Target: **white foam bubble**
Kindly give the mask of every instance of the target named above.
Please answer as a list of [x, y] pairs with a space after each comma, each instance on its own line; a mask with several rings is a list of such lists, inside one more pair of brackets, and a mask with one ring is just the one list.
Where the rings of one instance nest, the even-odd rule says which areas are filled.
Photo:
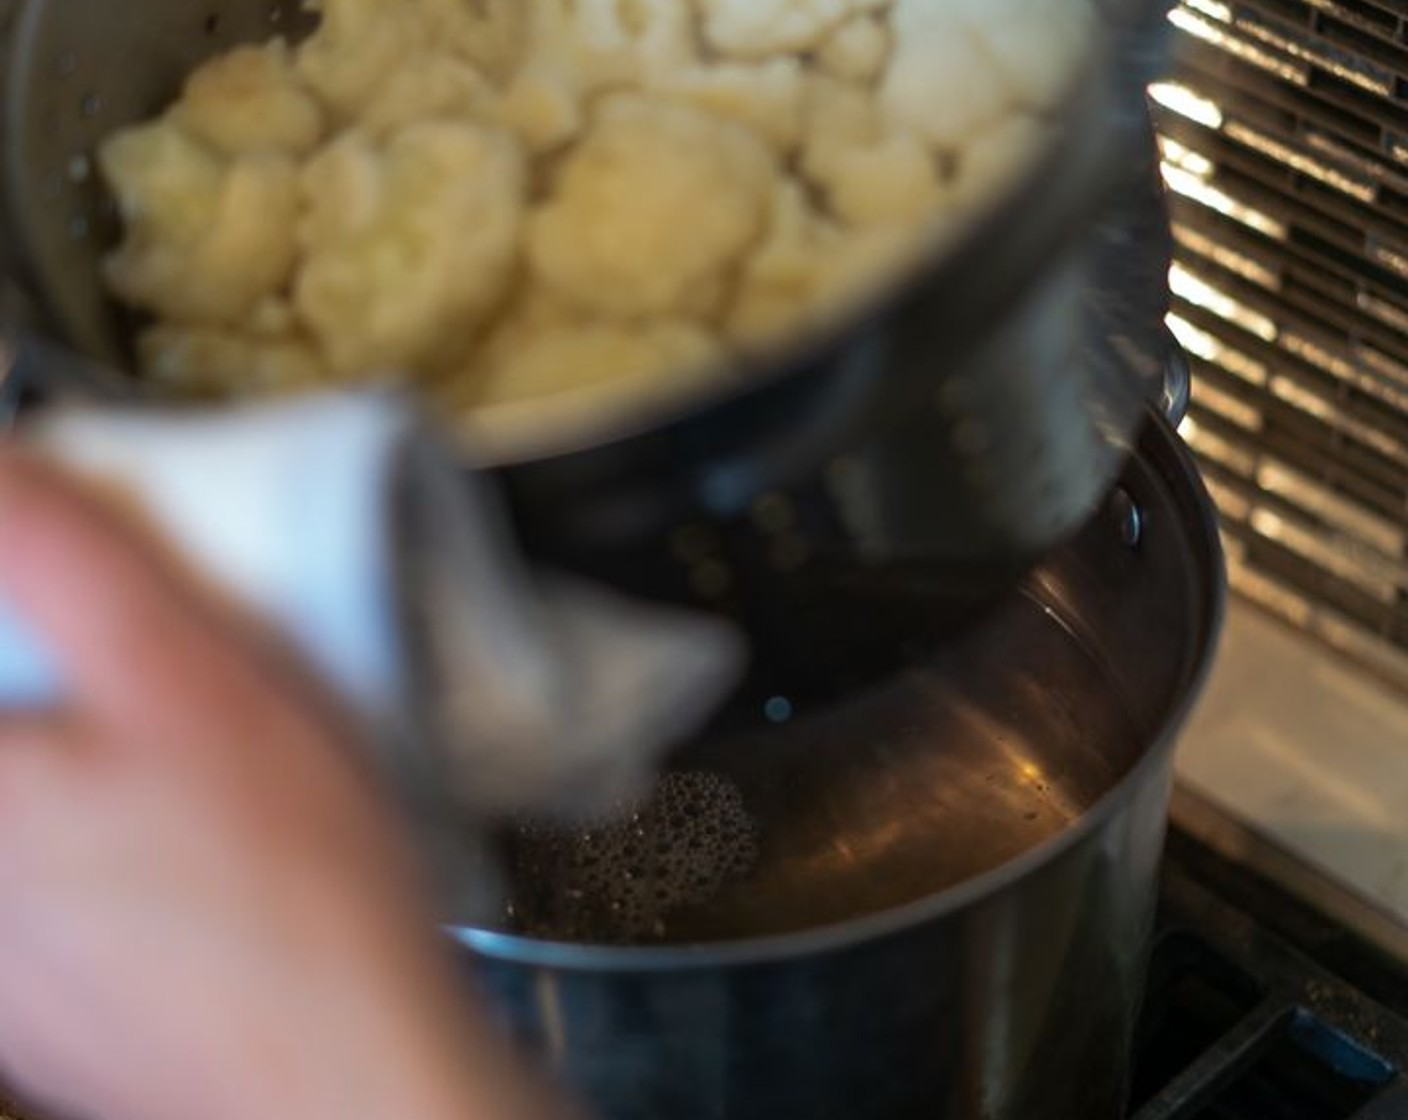
[[608, 822], [576, 831], [538, 824], [521, 828], [516, 841], [514, 923], [520, 933], [559, 940], [625, 943], [668, 939], [672, 913], [704, 904], [730, 882], [746, 876], [758, 858], [757, 829], [737, 786], [719, 774], [681, 771], [664, 776], [647, 802], [623, 806]]

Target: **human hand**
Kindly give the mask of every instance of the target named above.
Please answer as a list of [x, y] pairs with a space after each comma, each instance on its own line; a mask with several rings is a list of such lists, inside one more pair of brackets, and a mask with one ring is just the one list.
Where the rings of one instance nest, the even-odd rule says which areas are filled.
[[328, 1120], [395, 1113], [422, 1120], [529, 1120], [550, 1111], [474, 1010], [443, 942], [401, 829], [360, 764], [355, 732], [269, 637], [210, 592], [112, 503], [22, 452], [0, 450], [0, 595], [39, 633], [62, 666], [79, 703], [67, 711], [0, 718], [0, 1067], [13, 1085], [52, 1114], [108, 1120]]

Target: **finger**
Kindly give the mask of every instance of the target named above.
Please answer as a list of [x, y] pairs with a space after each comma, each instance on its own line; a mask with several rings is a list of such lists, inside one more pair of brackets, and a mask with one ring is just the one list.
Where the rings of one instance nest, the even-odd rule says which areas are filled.
[[15, 813], [29, 807], [46, 804], [44, 789], [52, 781], [56, 766], [64, 759], [76, 755], [85, 737], [76, 733], [73, 720], [66, 716], [20, 716], [0, 719], [0, 838], [6, 835], [6, 822], [13, 820]]
[[110, 499], [37, 456], [12, 448], [0, 448], [0, 594], [61, 666], [65, 687], [75, 693], [83, 705], [120, 710], [156, 700], [172, 681], [202, 676], [200, 669], [212, 659], [214, 614], [194, 577], [137, 520]]

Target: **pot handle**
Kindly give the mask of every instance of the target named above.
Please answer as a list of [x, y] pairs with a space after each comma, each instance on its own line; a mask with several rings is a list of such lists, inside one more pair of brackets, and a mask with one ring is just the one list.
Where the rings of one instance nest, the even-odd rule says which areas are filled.
[[1186, 416], [1191, 402], [1192, 384], [1191, 368], [1187, 356], [1171, 330], [1165, 325], [1164, 330], [1166, 335], [1164, 381], [1160, 402], [1161, 410], [1172, 427], [1178, 428]]

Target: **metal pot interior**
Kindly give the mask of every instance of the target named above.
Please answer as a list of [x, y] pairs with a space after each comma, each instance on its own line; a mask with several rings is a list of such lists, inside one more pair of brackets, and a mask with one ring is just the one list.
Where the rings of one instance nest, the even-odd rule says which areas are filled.
[[760, 633], [750, 682], [715, 731], [676, 755], [663, 802], [647, 805], [640, 816], [581, 832], [537, 826], [515, 833], [508, 845], [515, 880], [512, 928], [524, 941], [495, 940], [489, 955], [532, 953], [535, 940], [595, 945], [723, 944], [827, 929], [843, 940], [861, 922], [915, 906], [933, 912], [1002, 882], [1052, 854], [1125, 796], [1145, 767], [1162, 762], [1177, 723], [1211, 657], [1220, 615], [1223, 574], [1216, 533], [1200, 483], [1177, 438], [1162, 422], [1154, 422], [1109, 504], [1072, 544], [1054, 554], [995, 612], [957, 637], [948, 636], [942, 603], [920, 569], [867, 571], [830, 585], [792, 588], [778, 605], [776, 626]]

